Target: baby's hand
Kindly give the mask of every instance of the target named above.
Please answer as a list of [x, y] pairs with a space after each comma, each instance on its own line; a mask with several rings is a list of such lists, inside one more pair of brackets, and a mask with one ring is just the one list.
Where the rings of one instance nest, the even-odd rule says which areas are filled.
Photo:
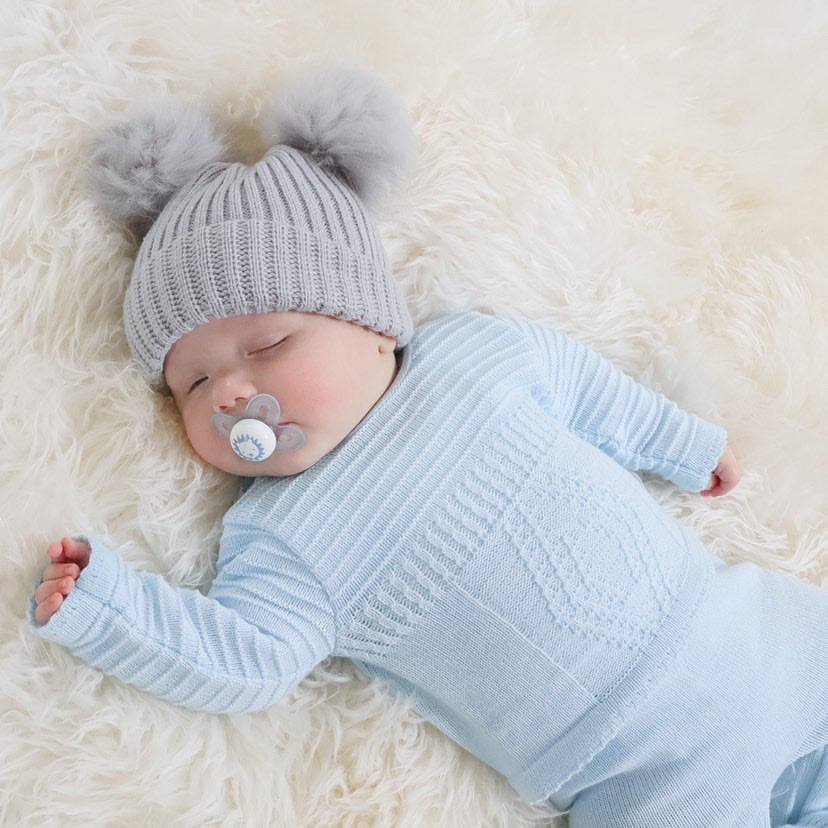
[[712, 475], [709, 487], [702, 492], [702, 496], [720, 496], [732, 490], [739, 482], [741, 478], [741, 468], [732, 450], [727, 445], [720, 460]]
[[52, 562], [44, 568], [41, 582], [34, 592], [36, 605], [34, 616], [37, 624], [44, 625], [60, 607], [65, 597], [73, 590], [81, 572], [89, 562], [91, 551], [87, 543], [67, 538], [49, 545], [47, 552]]

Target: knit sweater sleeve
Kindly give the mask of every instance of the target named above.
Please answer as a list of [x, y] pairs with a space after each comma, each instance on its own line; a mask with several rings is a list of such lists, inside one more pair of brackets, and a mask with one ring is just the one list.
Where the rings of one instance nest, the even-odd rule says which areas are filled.
[[706, 487], [725, 447], [727, 436], [723, 429], [685, 411], [662, 395], [640, 384], [616, 368], [599, 354], [566, 335], [523, 320], [508, 320], [510, 324], [526, 338], [537, 358], [555, 415], [569, 429], [602, 450], [626, 468], [635, 471], [650, 471], [685, 489], [698, 492]]
[[334, 640], [333, 616], [325, 592], [308, 571], [291, 554], [256, 536], [224, 533], [218, 574], [207, 596], [193, 589], [175, 588], [157, 574], [133, 571], [119, 555], [93, 539], [90, 561], [58, 612], [45, 625], [37, 626], [30, 609], [30, 620], [41, 637], [61, 644], [88, 663], [137, 688], [184, 707], [211, 712], [233, 712], [263, 709], [275, 703], [332, 651]]

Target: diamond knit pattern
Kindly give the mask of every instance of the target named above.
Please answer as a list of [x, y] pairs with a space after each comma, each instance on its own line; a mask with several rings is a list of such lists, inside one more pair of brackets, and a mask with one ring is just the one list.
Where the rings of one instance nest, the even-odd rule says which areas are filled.
[[[499, 524], [495, 545], [516, 550], [544, 598], [553, 635], [559, 634], [559, 627], [590, 639], [599, 639], [626, 651], [625, 658], [645, 647], [675, 597], [675, 588], [683, 573], [680, 565], [665, 573], [665, 567], [675, 561], [669, 551], [660, 555], [652, 546], [653, 528], [639, 512], [616, 498], [599, 476], [561, 463], [561, 456], [568, 454], [565, 434], [553, 440], [553, 434], [529, 420], [528, 412], [520, 411], [515, 419], [515, 429], [504, 435], [503, 467], [507, 469], [506, 458], [511, 458], [516, 474], [507, 489], [515, 493], [508, 510]], [[599, 468], [603, 475], [615, 476], [616, 470], [601, 461]], [[550, 639], [542, 634], [549, 624], [540, 628], [537, 635], [542, 646], [550, 646]], [[621, 592], [617, 587], [621, 582], [627, 587]], [[661, 528], [655, 537], [662, 541]], [[546, 461], [556, 454], [556, 462]]]

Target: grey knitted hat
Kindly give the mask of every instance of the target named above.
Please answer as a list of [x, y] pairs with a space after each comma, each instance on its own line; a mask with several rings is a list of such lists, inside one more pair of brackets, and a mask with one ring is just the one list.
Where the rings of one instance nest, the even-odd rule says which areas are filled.
[[99, 200], [109, 213], [139, 231], [149, 225], [138, 252], [124, 304], [124, 324], [130, 349], [150, 384], [162, 384], [164, 359], [175, 341], [199, 325], [224, 317], [289, 310], [314, 312], [350, 321], [396, 338], [398, 348], [410, 341], [414, 325], [390, 271], [382, 242], [366, 208], [384, 194], [412, 153], [413, 133], [408, 116], [389, 90], [369, 75], [342, 69], [307, 79], [282, 96], [266, 115], [266, 132], [275, 145], [254, 165], [221, 161], [226, 149], [216, 127], [202, 114], [171, 99], [147, 112], [131, 114], [100, 136], [90, 169]]

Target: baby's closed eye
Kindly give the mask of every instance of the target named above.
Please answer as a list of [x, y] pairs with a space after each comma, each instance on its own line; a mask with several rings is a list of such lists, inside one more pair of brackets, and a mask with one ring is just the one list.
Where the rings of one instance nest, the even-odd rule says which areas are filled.
[[271, 343], [267, 345], [257, 348], [250, 353], [255, 354], [264, 353], [275, 349], [286, 341], [287, 337], [283, 337], [277, 341]]

